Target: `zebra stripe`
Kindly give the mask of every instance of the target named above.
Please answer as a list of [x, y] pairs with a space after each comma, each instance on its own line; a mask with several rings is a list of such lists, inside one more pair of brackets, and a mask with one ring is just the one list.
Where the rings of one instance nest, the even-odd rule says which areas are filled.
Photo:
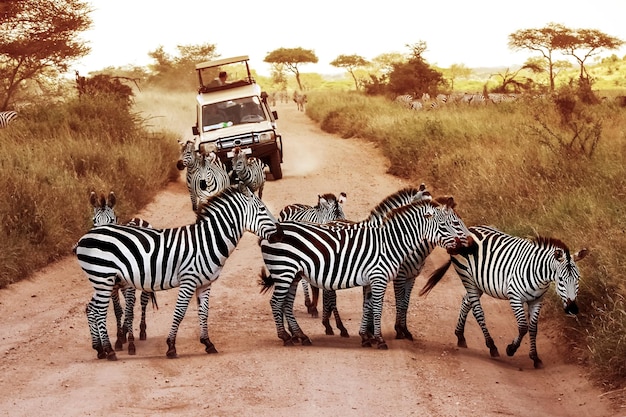
[[[345, 215], [342, 208], [343, 203], [348, 199], [346, 193], [341, 192], [339, 198], [330, 193], [318, 195], [318, 203], [315, 207], [302, 204], [294, 204], [284, 207], [279, 214], [279, 221], [283, 222], [288, 220], [310, 222], [321, 224], [332, 221], [345, 219]], [[330, 311], [334, 314], [337, 327], [340, 331], [342, 336], [349, 337], [347, 330], [342, 322], [336, 307], [336, 297], [335, 300], [335, 307], [332, 307], [327, 310], [326, 305], [332, 302], [326, 292], [330, 290], [324, 290], [323, 300], [324, 306], [324, 314], [322, 322], [326, 329], [326, 334], [330, 335], [334, 334], [333, 330], [329, 323]], [[318, 317], [317, 305], [319, 297], [319, 288], [315, 287], [312, 288], [313, 295], [312, 300], [309, 291], [307, 280], [300, 280], [305, 298], [305, 305], [309, 314], [313, 317]]]
[[195, 293], [198, 298], [198, 310], [200, 329], [200, 340], [208, 354], [217, 351], [209, 338], [207, 322], [210, 284], [218, 278], [226, 260], [247, 230], [266, 240], [276, 229], [276, 220], [260, 199], [241, 183], [238, 188], [230, 187], [212, 197], [196, 211], [197, 219], [195, 223], [178, 228], [166, 229], [139, 228], [121, 225], [106, 225], [93, 228], [79, 240], [76, 250], [78, 261], [94, 289], [94, 294], [87, 306], [87, 315], [92, 336], [92, 347], [98, 352], [98, 358], [116, 359], [106, 328], [106, 314], [111, 294], [116, 285], [135, 288], [151, 292], [180, 287], [173, 317], [173, 321], [167, 340], [167, 358], [177, 357], [175, 342], [178, 328], [185, 315], [188, 305]]
[[[451, 257], [451, 261], [466, 290], [461, 305], [459, 317], [455, 332], [459, 347], [467, 347], [463, 331], [470, 308], [481, 328], [492, 357], [499, 356], [497, 348], [487, 329], [480, 299], [483, 293], [498, 299], [509, 300], [518, 324], [518, 336], [506, 347], [507, 356], [513, 356], [526, 333], [530, 333], [530, 356], [536, 369], [543, 366], [536, 349], [537, 324], [544, 295], [552, 282], [556, 283], [556, 291], [562, 301], [566, 314], [578, 314], [578, 307], [576, 303], [580, 274], [575, 262], [585, 257], [588, 252], [585, 248], [572, 255], [564, 243], [556, 239], [539, 237], [533, 240], [525, 239], [509, 235], [490, 227], [481, 226], [470, 228], [475, 245]], [[433, 274], [421, 291], [419, 295], [427, 294], [440, 280], [443, 273]], [[528, 307], [528, 319], [524, 307], [525, 303]]]
[[[384, 219], [381, 225], [377, 227], [361, 222], [352, 224], [337, 222], [321, 225], [310, 223], [284, 222], [279, 224], [277, 232], [270, 239], [261, 241], [261, 250], [269, 276], [263, 268], [261, 275], [266, 290], [274, 286], [271, 304], [278, 335], [286, 344], [292, 343], [292, 339], [283, 326], [285, 317], [293, 335], [303, 340], [303, 344], [310, 344], [310, 340], [301, 330], [293, 313], [292, 284], [300, 274], [314, 286], [334, 290], [362, 286], [367, 287], [372, 293], [372, 312], [374, 327], [374, 338], [382, 350], [387, 347], [381, 332], [382, 304], [387, 283], [396, 276], [403, 259], [425, 240], [454, 251], [461, 245], [467, 245], [469, 232], [452, 207], [455, 201], [450, 197], [446, 206], [437, 206], [430, 202], [413, 203], [391, 211]], [[367, 318], [365, 314], [359, 331], [364, 345], [372, 342], [367, 332]]]
[[[119, 297], [119, 288], [115, 288], [111, 296], [113, 304], [113, 309], [116, 317], [117, 331], [117, 338], [115, 344], [115, 350], [122, 350], [124, 343], [128, 342], [128, 354], [133, 356], [136, 352], [136, 348], [134, 342], [133, 323], [134, 319], [134, 307], [136, 300], [136, 292], [134, 288], [127, 288], [123, 290], [125, 302], [125, 309], [122, 309]], [[107, 197], [101, 195], [99, 199], [93, 190], [90, 194], [90, 203], [94, 207], [93, 226], [95, 227], [110, 224], [117, 224], [117, 217], [114, 210], [116, 202], [115, 194], [111, 191]], [[148, 303], [151, 299], [154, 307], [158, 308], [155, 295], [151, 292], [142, 291], [140, 299], [142, 312], [140, 324], [140, 340], [146, 340], [147, 336], [146, 313]], [[152, 227], [149, 222], [137, 217], [135, 217], [122, 224], [129, 226], [142, 227]]]
[[17, 118], [18, 114], [16, 111], [2, 111], [4, 112], [0, 112], [0, 128], [5, 128], [16, 118]]
[[214, 153], [211, 153], [207, 156], [201, 154], [195, 150], [195, 144], [192, 140], [181, 144], [181, 154], [176, 166], [180, 170], [187, 168], [186, 175], [186, 182], [192, 204], [192, 208], [195, 212], [200, 205], [212, 196], [230, 186], [230, 179], [227, 171], [224, 165]]
[[262, 160], [255, 157], [248, 157], [240, 147], [234, 147], [233, 152], [232, 165], [234, 174], [235, 174], [239, 181], [241, 181], [253, 191], [258, 193], [259, 198], [262, 198], [262, 193], [266, 179], [265, 170], [265, 165]]

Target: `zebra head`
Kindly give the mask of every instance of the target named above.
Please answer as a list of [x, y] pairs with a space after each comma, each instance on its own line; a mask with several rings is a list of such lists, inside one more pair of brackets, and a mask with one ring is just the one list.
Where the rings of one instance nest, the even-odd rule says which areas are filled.
[[195, 151], [194, 146], [195, 144], [193, 140], [188, 140], [184, 142], [179, 141], [181, 148], [181, 152], [179, 158], [177, 162], [177, 167], [179, 170], [183, 170], [191, 165], [196, 159]]
[[240, 147], [235, 147], [233, 150], [232, 166], [234, 171], [236, 172], [240, 172], [244, 170], [248, 159], [246, 154], [244, 153]]
[[102, 193], [99, 198], [93, 190], [90, 194], [90, 204], [94, 207], [93, 224], [94, 227], [108, 224], [113, 224], [117, 223], [117, 218], [113, 208], [116, 202], [115, 194], [111, 191], [107, 198]]
[[318, 195], [318, 203], [317, 207], [320, 212], [324, 214], [320, 216], [329, 221], [346, 219], [342, 206], [345, 201], [347, 201], [347, 195], [345, 192], [341, 192], [338, 199], [333, 193], [327, 193], [322, 195]]
[[462, 248], [471, 246], [473, 242], [470, 232], [462, 220], [455, 211], [456, 204], [452, 196], [435, 199], [433, 203], [436, 205], [435, 210], [435, 220], [437, 223], [437, 232], [439, 244], [447, 250], [451, 254], [455, 254]]
[[574, 315], [578, 314], [579, 309], [576, 303], [576, 299], [579, 287], [580, 272], [575, 262], [582, 259], [588, 254], [588, 250], [584, 248], [572, 255], [567, 247], [561, 242], [557, 240], [551, 240], [555, 246], [553, 250], [553, 267], [556, 274], [556, 291], [563, 303], [565, 313]]

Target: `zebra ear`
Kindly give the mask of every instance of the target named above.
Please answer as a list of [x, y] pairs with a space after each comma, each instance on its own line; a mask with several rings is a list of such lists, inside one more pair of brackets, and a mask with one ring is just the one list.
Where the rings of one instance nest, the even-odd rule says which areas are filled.
[[113, 191], [111, 191], [108, 197], [107, 202], [107, 206], [111, 208], [113, 208], [114, 207], [116, 203], [116, 199], [115, 195]]
[[555, 259], [560, 262], [563, 262], [564, 260], [564, 252], [562, 249], [558, 248], [554, 250], [554, 253]]
[[322, 195], [318, 195], [318, 205], [320, 206], [324, 206], [322, 207], [327, 208], [329, 207], [329, 203], [327, 199], [323, 196]]
[[95, 208], [99, 207], [98, 206], [98, 204], [97, 195], [95, 191], [91, 191], [89, 199], [91, 205]]
[[589, 251], [588, 249], [584, 248], [582, 248], [582, 249], [574, 254], [573, 258], [575, 262], [576, 262], [584, 258], [588, 255]]
[[341, 204], [345, 203], [347, 200], [347, 194], [345, 192], [341, 192], [338, 201], [338, 203]]
[[239, 180], [238, 186], [238, 190], [243, 194], [248, 197], [251, 197], [253, 194], [251, 190], [249, 188], [244, 182], [240, 181]]

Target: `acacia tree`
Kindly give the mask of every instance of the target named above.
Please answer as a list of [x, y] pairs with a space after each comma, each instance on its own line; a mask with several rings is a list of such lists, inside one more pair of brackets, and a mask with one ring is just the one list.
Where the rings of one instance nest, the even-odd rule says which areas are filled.
[[78, 0], [19, 0], [19, 1], [3, 1], [0, 16], [0, 111], [9, 107], [21, 89], [24, 81], [31, 80], [41, 82], [47, 77], [54, 77], [68, 70], [70, 63], [88, 54], [90, 50], [78, 36], [93, 24], [89, 16], [91, 11], [86, 2]]
[[280, 64], [284, 66], [284, 68], [291, 72], [295, 75], [298, 86], [301, 91], [303, 90], [300, 77], [299, 65], [309, 63], [318, 63], [318, 58], [312, 50], [307, 50], [299, 47], [297, 48], [279, 48], [267, 54], [264, 60], [264, 62], [276, 65], [276, 64]]
[[177, 45], [178, 54], [174, 56], [167, 53], [162, 45], [147, 54], [156, 62], [150, 65], [152, 74], [151, 82], [162, 87], [180, 89], [188, 89], [197, 86], [197, 77], [195, 71], [195, 64], [216, 58], [216, 45], [206, 43], [198, 45]]
[[550, 91], [554, 91], [555, 87], [555, 79], [553, 53], [558, 50], [562, 49], [563, 40], [569, 35], [571, 30], [562, 25], [554, 23], [549, 23], [546, 27], [537, 29], [527, 29], [519, 30], [509, 35], [509, 48], [514, 50], [527, 49], [538, 52], [545, 58], [547, 65], [550, 87]]
[[424, 93], [428, 93], [432, 96], [435, 96], [440, 87], [445, 85], [445, 81], [442, 73], [430, 67], [422, 56], [426, 49], [426, 44], [423, 40], [415, 44], [407, 45], [411, 50], [411, 56], [406, 63], [397, 63], [393, 65], [393, 70], [390, 74], [389, 85], [389, 89], [392, 93], [399, 94], [409, 94], [419, 96]]
[[355, 89], [358, 90], [358, 81], [354, 72], [356, 68], [363, 67], [369, 65], [369, 62], [364, 58], [358, 55], [355, 54], [351, 55], [340, 55], [334, 60], [329, 64], [339, 68], [345, 68], [349, 72], [353, 79], [355, 84]]
[[450, 81], [450, 86], [451, 90], [454, 90], [454, 83], [457, 78], [469, 78], [473, 71], [472, 69], [467, 67], [463, 64], [452, 64], [449, 69], [445, 71], [447, 74]]

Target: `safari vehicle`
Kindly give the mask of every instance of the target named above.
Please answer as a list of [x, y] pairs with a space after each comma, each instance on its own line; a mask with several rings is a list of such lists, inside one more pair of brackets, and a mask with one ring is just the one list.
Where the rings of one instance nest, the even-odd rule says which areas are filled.
[[[247, 55], [198, 63], [196, 67], [199, 84], [197, 99], [197, 124], [191, 128], [196, 140], [196, 148], [203, 153], [214, 152], [230, 171], [233, 148], [239, 147], [247, 154], [262, 160], [268, 166], [274, 181], [283, 177], [281, 165], [283, 158], [282, 138], [276, 129], [277, 112], [270, 109], [267, 100], [267, 93], [263, 92], [251, 75]], [[220, 71], [226, 71], [230, 79], [223, 85], [216, 80]]]

